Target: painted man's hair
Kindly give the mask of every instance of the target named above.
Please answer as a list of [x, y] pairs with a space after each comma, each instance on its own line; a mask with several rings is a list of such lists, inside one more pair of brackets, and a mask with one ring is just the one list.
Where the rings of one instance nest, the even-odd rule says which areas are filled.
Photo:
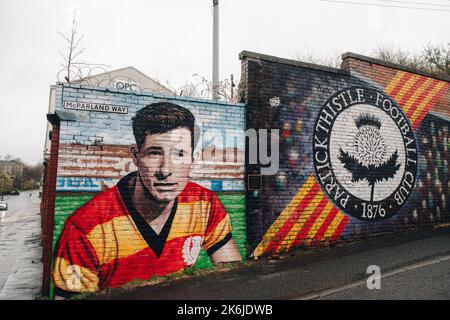
[[132, 123], [133, 133], [139, 150], [145, 141], [146, 134], [160, 134], [179, 128], [185, 127], [189, 129], [191, 133], [191, 141], [192, 151], [194, 150], [197, 140], [197, 129], [195, 125], [195, 118], [189, 110], [176, 104], [168, 102], [157, 102], [149, 105], [138, 111], [132, 119]]

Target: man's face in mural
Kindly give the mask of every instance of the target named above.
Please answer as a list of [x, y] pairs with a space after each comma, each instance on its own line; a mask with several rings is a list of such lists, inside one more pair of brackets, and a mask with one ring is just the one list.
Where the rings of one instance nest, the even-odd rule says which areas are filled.
[[142, 182], [149, 192], [157, 201], [164, 202], [169, 202], [175, 199], [179, 195], [186, 185], [189, 180], [189, 176], [193, 162], [191, 140], [191, 131], [186, 127], [181, 127], [164, 133], [156, 134], [147, 134], [141, 148], [132, 147], [132, 152], [134, 164], [138, 167], [138, 171]]

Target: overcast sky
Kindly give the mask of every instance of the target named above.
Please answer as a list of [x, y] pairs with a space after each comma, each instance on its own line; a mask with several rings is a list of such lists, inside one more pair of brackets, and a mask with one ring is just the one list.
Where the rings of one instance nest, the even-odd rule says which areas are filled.
[[[0, 0], [0, 156], [11, 154], [30, 163], [38, 162], [42, 158], [50, 85], [55, 83], [61, 60], [58, 51], [64, 48], [64, 42], [56, 31], [67, 33], [73, 10], [77, 8], [80, 32], [84, 34], [82, 45], [85, 49], [82, 59], [90, 62], [107, 64], [112, 70], [132, 65], [151, 77], [158, 78], [164, 85], [168, 80], [172, 87], [177, 88], [190, 81], [194, 73], [211, 78], [212, 44], [212, 0], [176, 0], [168, 1], [154, 0], [100, 1]], [[436, 6], [427, 6], [441, 11], [408, 9], [313, 0], [220, 0], [220, 71], [222, 80], [232, 74], [238, 79], [240, 75], [239, 51], [246, 50], [292, 59], [309, 53], [323, 57], [334, 57], [348, 51], [370, 55], [380, 44], [394, 44], [411, 50], [419, 49], [428, 43], [448, 43], [450, 39], [450, 0], [412, 0], [408, 1], [352, 0], [347, 1], [407, 7], [418, 7], [411, 2], [431, 3]]]

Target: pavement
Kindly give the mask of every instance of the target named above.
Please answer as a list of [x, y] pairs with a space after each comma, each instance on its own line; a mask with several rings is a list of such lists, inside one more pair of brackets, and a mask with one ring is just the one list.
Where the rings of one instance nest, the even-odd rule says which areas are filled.
[[[242, 300], [353, 299], [450, 299], [450, 231], [448, 227], [423, 230], [371, 239], [360, 242], [313, 250], [298, 251], [284, 258], [276, 260], [261, 259], [248, 263], [248, 265], [230, 270], [172, 280], [131, 289], [108, 290], [104, 293], [86, 297], [90, 299], [121, 299], [156, 300], [178, 299], [187, 300]], [[366, 273], [371, 265], [378, 266], [381, 272], [380, 289], [369, 289], [367, 285], [368, 279], [372, 274]]]
[[20, 195], [14, 196], [5, 196], [5, 199], [8, 203], [8, 211], [0, 211], [0, 300], [29, 300], [38, 298], [40, 294], [42, 278], [42, 249], [40, 235], [41, 231], [40, 224], [40, 199], [37, 191], [28, 192], [24, 191]]

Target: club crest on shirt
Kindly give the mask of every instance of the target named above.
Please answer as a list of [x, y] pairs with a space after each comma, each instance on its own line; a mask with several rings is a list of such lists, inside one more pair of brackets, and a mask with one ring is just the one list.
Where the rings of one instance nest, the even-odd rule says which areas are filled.
[[199, 236], [191, 236], [186, 239], [183, 246], [182, 252], [183, 258], [185, 263], [189, 266], [193, 265], [196, 261], [199, 255], [201, 248], [202, 243], [203, 241], [203, 237]]

